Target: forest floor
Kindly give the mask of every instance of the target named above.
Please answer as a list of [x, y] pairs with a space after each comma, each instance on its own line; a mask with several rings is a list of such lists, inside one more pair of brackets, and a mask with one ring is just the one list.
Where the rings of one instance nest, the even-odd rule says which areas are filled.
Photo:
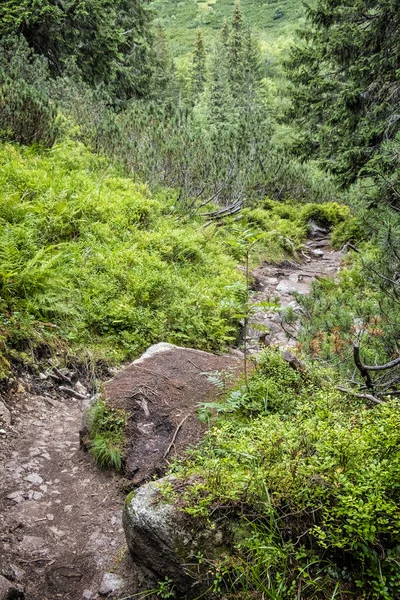
[[[0, 574], [24, 588], [26, 600], [77, 600], [103, 597], [126, 598], [143, 588], [143, 574], [139, 574], [127, 555], [121, 520], [121, 514], [126, 493], [122, 476], [101, 471], [95, 466], [89, 454], [80, 448], [79, 430], [81, 426], [84, 401], [70, 397], [48, 378], [38, 379], [26, 374], [0, 402], [0, 477]], [[252, 300], [256, 306], [252, 321], [267, 327], [265, 337], [256, 329], [249, 329], [249, 345], [253, 353], [265, 344], [294, 345], [295, 330], [283, 330], [280, 313], [256, 304], [277, 299], [282, 308], [299, 308], [292, 295], [294, 291], [307, 294], [315, 276], [334, 277], [340, 268], [341, 254], [330, 249], [328, 237], [310, 239], [305, 248], [301, 262], [286, 262], [279, 265], [264, 264], [254, 269], [255, 289]], [[166, 411], [160, 388], [152, 399], [153, 409], [157, 410], [157, 401], [161, 398], [160, 410]], [[165, 444], [165, 432], [161, 442]]]

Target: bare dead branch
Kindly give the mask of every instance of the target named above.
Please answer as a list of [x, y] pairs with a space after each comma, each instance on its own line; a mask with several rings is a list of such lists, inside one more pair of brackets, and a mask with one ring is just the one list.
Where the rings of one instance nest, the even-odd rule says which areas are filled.
[[381, 400], [370, 394], [361, 394], [354, 391], [343, 386], [340, 385], [336, 387], [338, 390], [351, 395], [355, 397], [368, 400], [376, 404], [383, 404], [385, 403]]
[[372, 391], [374, 390], [374, 386], [370, 375], [368, 371], [365, 367], [361, 360], [360, 353], [359, 342], [357, 341], [353, 343], [353, 353], [354, 361], [356, 365], [359, 370], [361, 375], [365, 380], [368, 389]]

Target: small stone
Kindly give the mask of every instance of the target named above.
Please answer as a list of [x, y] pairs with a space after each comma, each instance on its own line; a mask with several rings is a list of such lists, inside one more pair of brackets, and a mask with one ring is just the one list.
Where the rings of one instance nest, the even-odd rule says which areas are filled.
[[56, 539], [62, 539], [66, 535], [64, 531], [61, 530], [54, 526], [51, 526], [49, 529], [54, 535]]
[[0, 435], [4, 436], [5, 435], [7, 434], [6, 430], [2, 429], [0, 429]]
[[17, 584], [11, 582], [7, 579], [4, 576], [0, 575], [0, 600], [23, 600], [25, 597], [21, 587]]
[[104, 573], [101, 584], [99, 590], [99, 594], [104, 596], [109, 594], [114, 591], [118, 590], [122, 588], [124, 584], [122, 578], [114, 573]]
[[9, 426], [11, 423], [11, 413], [10, 411], [4, 403], [0, 401], [0, 422], [5, 426]]
[[22, 498], [24, 492], [20, 490], [18, 490], [16, 491], [11, 493], [6, 496], [7, 498], [8, 499], [15, 500], [18, 498]]
[[45, 380], [47, 379], [47, 375], [44, 373], [39, 373], [39, 377], [41, 380]]
[[25, 570], [21, 568], [14, 564], [10, 564], [9, 567], [10, 572], [12, 575], [12, 577], [8, 577], [14, 581], [22, 581], [25, 575]]
[[84, 598], [86, 600], [90, 600], [93, 596], [93, 592], [90, 590], [86, 589], [83, 591], [82, 598]]
[[24, 476], [25, 481], [29, 481], [29, 483], [33, 483], [35, 485], [39, 485], [43, 483], [43, 479], [36, 473], [28, 473], [30, 474], [25, 477]]
[[33, 498], [34, 500], [38, 500], [42, 499], [43, 495], [42, 493], [38, 492], [35, 491], [33, 494]]
[[322, 250], [318, 249], [314, 249], [310, 251], [311, 255], [317, 258], [322, 258], [324, 256], [324, 252]]
[[80, 394], [87, 396], [89, 395], [87, 390], [85, 386], [79, 381], [75, 383], [75, 390]]
[[45, 541], [42, 537], [27, 535], [25, 535], [22, 540], [20, 544], [21, 549], [25, 552], [31, 554], [35, 553], [40, 552], [45, 545]]
[[46, 514], [46, 519], [50, 521], [53, 521], [54, 519], [54, 515], [50, 513]]

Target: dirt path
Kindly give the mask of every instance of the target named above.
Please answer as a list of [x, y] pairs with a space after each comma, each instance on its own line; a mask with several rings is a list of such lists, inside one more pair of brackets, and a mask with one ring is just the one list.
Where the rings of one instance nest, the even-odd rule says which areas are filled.
[[[94, 465], [89, 455], [79, 448], [79, 433], [82, 415], [82, 401], [67, 396], [49, 379], [33, 380], [28, 377], [20, 381], [18, 388], [0, 403], [0, 574], [24, 587], [26, 600], [66, 600], [93, 599], [103, 597], [123, 598], [137, 589], [139, 576], [126, 554], [121, 519], [124, 494], [121, 490], [121, 480], [117, 476], [99, 471]], [[314, 275], [335, 276], [340, 266], [340, 254], [331, 250], [327, 238], [309, 240], [304, 252], [304, 262], [276, 266], [265, 264], [254, 270], [257, 289], [253, 297], [254, 303], [278, 299], [282, 308], [298, 308], [292, 292], [308, 293]], [[249, 332], [249, 345], [254, 353], [264, 343], [286, 346], [294, 343], [282, 328], [280, 313], [259, 308], [252, 321], [266, 326], [269, 332], [264, 341], [260, 339], [260, 332], [254, 329]], [[6, 404], [11, 410], [11, 420], [1, 431], [1, 415], [3, 409], [3, 422], [8, 419]], [[123, 577], [119, 581], [112, 573]]]
[[2, 458], [0, 469], [0, 565], [2, 574], [23, 584], [27, 600], [39, 600], [95, 598], [100, 588], [104, 573], [122, 568], [125, 545], [121, 521], [123, 498], [118, 481], [115, 476], [101, 472], [94, 466], [89, 456], [79, 449], [79, 430], [81, 425], [82, 401], [62, 396], [57, 389], [35, 394], [29, 391], [29, 384], [25, 380], [8, 400], [8, 406], [12, 406], [13, 419], [11, 424], [0, 438], [0, 454]]
[[248, 342], [251, 352], [256, 352], [266, 345], [278, 345], [284, 347], [295, 345], [296, 328], [285, 325], [282, 321], [281, 311], [269, 310], [262, 307], [257, 307], [258, 303], [276, 301], [281, 310], [291, 308], [295, 311], [300, 307], [292, 294], [296, 292], [307, 295], [316, 276], [325, 277], [335, 277], [339, 270], [342, 257], [341, 253], [332, 249], [329, 243], [329, 238], [323, 236], [314, 238], [308, 241], [302, 253], [303, 257], [302, 262], [286, 262], [278, 266], [265, 263], [253, 270], [256, 292], [252, 297], [252, 302], [255, 306], [255, 312], [251, 318], [251, 323], [264, 327], [267, 333], [264, 337], [260, 329], [249, 327]]

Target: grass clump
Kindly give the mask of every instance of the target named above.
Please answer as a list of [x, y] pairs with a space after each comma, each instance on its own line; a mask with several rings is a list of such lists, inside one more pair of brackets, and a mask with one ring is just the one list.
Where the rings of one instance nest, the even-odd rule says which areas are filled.
[[216, 590], [229, 597], [256, 598], [324, 598], [345, 597], [394, 599], [400, 594], [400, 580], [396, 562], [400, 557], [399, 477], [400, 473], [400, 406], [396, 400], [370, 410], [358, 400], [351, 400], [336, 390], [334, 377], [329, 370], [314, 370], [303, 376], [291, 369], [276, 350], [267, 350], [261, 356], [248, 386], [230, 393], [225, 401], [212, 406], [219, 416], [202, 445], [183, 466], [175, 466], [176, 473], [185, 478], [197, 476], [195, 487], [188, 486], [185, 500], [187, 512], [203, 518], [228, 520], [234, 540], [229, 556], [214, 565]]
[[127, 417], [126, 413], [122, 410], [111, 407], [105, 401], [101, 400], [96, 403], [91, 412], [90, 443], [89, 450], [98, 466], [104, 469], [113, 469], [117, 471], [122, 471], [123, 467], [124, 432], [126, 427]]

